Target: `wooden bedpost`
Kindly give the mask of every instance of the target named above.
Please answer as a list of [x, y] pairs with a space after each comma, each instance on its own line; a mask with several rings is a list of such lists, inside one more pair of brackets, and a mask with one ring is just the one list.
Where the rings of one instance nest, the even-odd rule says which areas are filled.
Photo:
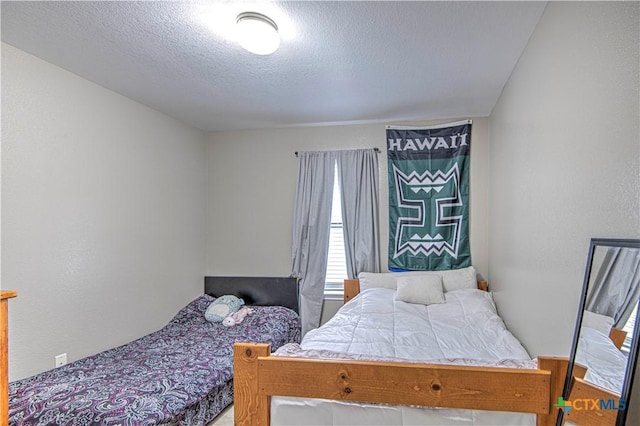
[[613, 326], [610, 330], [609, 337], [618, 349], [621, 349], [625, 340], [627, 336], [627, 332], [621, 329], [613, 328]]
[[12, 290], [0, 291], [0, 378], [0, 426], [8, 425], [8, 299], [12, 298], [17, 296], [17, 292]]
[[260, 396], [257, 370], [258, 366], [257, 363], [258, 357], [271, 355], [270, 345], [262, 343], [234, 343], [234, 424], [237, 426], [268, 426], [270, 422], [270, 396]]
[[344, 303], [346, 303], [353, 298], [360, 292], [359, 279], [355, 278], [356, 279], [344, 279]]
[[538, 357], [538, 370], [547, 370], [551, 372], [549, 399], [549, 414], [545, 415], [541, 414], [537, 414], [537, 426], [555, 426], [559, 408], [553, 405], [558, 403], [558, 397], [562, 395], [568, 364], [568, 358], [564, 357]]

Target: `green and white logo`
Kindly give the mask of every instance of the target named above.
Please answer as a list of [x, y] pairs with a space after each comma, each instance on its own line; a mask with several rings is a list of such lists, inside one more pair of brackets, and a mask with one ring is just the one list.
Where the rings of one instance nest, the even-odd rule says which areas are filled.
[[393, 257], [396, 258], [406, 252], [416, 255], [428, 256], [432, 253], [439, 255], [446, 253], [457, 260], [460, 243], [460, 235], [462, 223], [462, 215], [458, 207], [462, 207], [462, 199], [459, 188], [460, 174], [457, 163], [452, 168], [445, 172], [437, 170], [433, 173], [425, 170], [422, 174], [413, 171], [407, 175], [394, 166], [393, 171], [395, 186], [395, 191], [398, 198], [397, 203], [401, 211], [408, 212], [408, 215], [398, 217], [396, 229], [394, 253]]

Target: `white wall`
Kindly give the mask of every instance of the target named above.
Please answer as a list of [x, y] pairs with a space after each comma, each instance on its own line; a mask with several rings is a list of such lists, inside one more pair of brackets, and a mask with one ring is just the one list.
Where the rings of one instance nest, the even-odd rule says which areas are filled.
[[[214, 133], [210, 134], [207, 149], [208, 172], [207, 273], [221, 275], [243, 274], [288, 276], [291, 271], [291, 232], [297, 164], [295, 151], [348, 149], [379, 147], [380, 191], [381, 248], [383, 267], [387, 267], [388, 229], [388, 195], [385, 126], [379, 125], [342, 126]], [[488, 119], [474, 117], [472, 127], [470, 193], [470, 239], [473, 262], [480, 274], [486, 277], [488, 269]], [[403, 124], [431, 124], [458, 120], [450, 120]]]
[[159, 113], [3, 43], [2, 50], [2, 280], [3, 288], [18, 290], [18, 297], [10, 301], [10, 379], [15, 380], [53, 367], [54, 356], [66, 352], [71, 361], [129, 341], [160, 328], [183, 306], [202, 292], [205, 263], [205, 135]]
[[532, 355], [568, 355], [590, 237], [639, 238], [640, 234], [639, 46], [639, 2], [550, 2], [490, 118], [490, 253], [489, 274], [499, 309], [508, 326], [524, 344]]

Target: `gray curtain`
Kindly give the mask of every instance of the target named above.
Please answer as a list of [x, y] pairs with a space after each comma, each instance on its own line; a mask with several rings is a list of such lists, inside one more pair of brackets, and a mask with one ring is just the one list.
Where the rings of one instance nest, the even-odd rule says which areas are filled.
[[300, 280], [300, 311], [303, 336], [310, 330], [318, 327], [322, 309], [329, 242], [332, 200], [336, 159], [336, 152], [299, 152], [298, 157], [298, 171], [294, 210], [292, 245], [292, 275]]
[[609, 247], [593, 281], [590, 286], [586, 303], [586, 310], [614, 318], [614, 327], [620, 328], [624, 326], [638, 302], [640, 294], [640, 250], [628, 248]]
[[343, 225], [347, 270], [349, 278], [354, 278], [361, 272], [380, 272], [378, 197], [378, 168], [377, 153], [372, 149], [361, 149], [357, 150], [339, 151], [337, 160], [339, 181], [340, 181]]

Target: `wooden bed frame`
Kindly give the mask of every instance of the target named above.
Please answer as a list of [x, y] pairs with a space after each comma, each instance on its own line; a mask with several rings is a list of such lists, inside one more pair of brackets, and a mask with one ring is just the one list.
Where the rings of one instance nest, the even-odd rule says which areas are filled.
[[8, 425], [8, 300], [17, 296], [17, 292], [13, 290], [2, 290], [0, 293], [0, 425]]
[[615, 328], [612, 327], [609, 334], [609, 337], [617, 348], [621, 349], [627, 336], [627, 332], [621, 329]]
[[[615, 405], [619, 402], [620, 395], [611, 392], [598, 386], [588, 382], [583, 379], [585, 370], [581, 372], [576, 373], [576, 369], [580, 366], [575, 365], [568, 401], [587, 400], [592, 400], [615, 401]], [[567, 420], [577, 425], [602, 426], [612, 426], [616, 423], [618, 412], [616, 409], [597, 410], [583, 408], [587, 408], [582, 406], [583, 410], [571, 409], [563, 416], [562, 422], [563, 426]]]
[[[619, 401], [620, 395], [586, 381], [584, 377], [587, 371], [586, 367], [576, 363], [573, 368], [572, 377], [568, 401], [584, 400], [588, 400]], [[585, 409], [572, 409], [563, 415], [561, 424], [565, 424], [568, 420], [577, 425], [602, 426], [613, 426], [617, 420], [618, 411], [614, 409], [601, 410]], [[611, 327], [609, 337], [617, 348], [620, 350], [628, 333], [623, 330]]]
[[[270, 400], [272, 396], [283, 396], [435, 407], [472, 409], [535, 413], [537, 417], [537, 425], [555, 425], [558, 411], [554, 404], [562, 393], [568, 362], [567, 358], [549, 357], [538, 357], [538, 370], [386, 362], [313, 359], [272, 356], [269, 344], [235, 343], [234, 348], [234, 416], [236, 425], [257, 426], [266, 426], [270, 424]], [[359, 291], [358, 279], [345, 280], [345, 301], [351, 300]], [[486, 291], [486, 282], [482, 282], [482, 287]]]

